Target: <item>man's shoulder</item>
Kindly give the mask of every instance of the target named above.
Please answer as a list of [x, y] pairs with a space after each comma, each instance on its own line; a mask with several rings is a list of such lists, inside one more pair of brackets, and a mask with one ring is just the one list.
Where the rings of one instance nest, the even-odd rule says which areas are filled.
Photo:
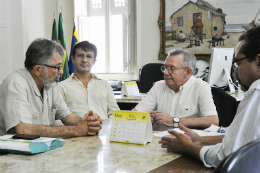
[[210, 85], [206, 82], [199, 78], [192, 77], [191, 85], [189, 86], [194, 87], [200, 88], [203, 87], [210, 87]]
[[25, 69], [20, 69], [18, 70], [17, 70], [13, 72], [6, 77], [3, 82], [3, 84], [8, 85], [14, 83], [20, 84], [29, 83], [27, 82], [28, 78], [27, 80], [26, 75], [27, 71], [26, 73]]

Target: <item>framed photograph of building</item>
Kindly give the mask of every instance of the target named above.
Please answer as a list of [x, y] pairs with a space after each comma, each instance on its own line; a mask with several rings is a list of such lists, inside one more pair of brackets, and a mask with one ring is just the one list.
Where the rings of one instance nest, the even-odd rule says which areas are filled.
[[175, 48], [184, 48], [194, 53], [198, 59], [209, 60], [212, 49], [212, 47], [235, 47], [238, 42], [238, 39], [241, 34], [249, 29], [260, 25], [260, 0], [180, 0], [160, 0], [160, 13], [158, 21], [160, 32], [160, 47], [158, 59], [164, 60], [168, 51]]

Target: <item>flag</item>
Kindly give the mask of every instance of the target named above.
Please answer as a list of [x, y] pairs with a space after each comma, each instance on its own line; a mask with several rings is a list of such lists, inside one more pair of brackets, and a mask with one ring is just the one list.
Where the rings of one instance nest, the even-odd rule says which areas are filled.
[[54, 19], [52, 29], [52, 35], [51, 40], [58, 42], [57, 33], [56, 21], [54, 17]]
[[68, 66], [69, 70], [69, 74], [70, 74], [74, 73], [75, 69], [74, 63], [72, 61], [72, 54], [73, 48], [78, 42], [77, 30], [76, 29], [75, 24], [74, 22], [72, 36], [71, 46], [71, 50], [69, 58]]
[[58, 33], [58, 43], [59, 43], [63, 46], [64, 50], [64, 55], [62, 64], [63, 74], [62, 73], [61, 77], [60, 81], [67, 79], [69, 77], [68, 62], [66, 47], [64, 32], [63, 27], [63, 22], [62, 15], [60, 12], [59, 18]]

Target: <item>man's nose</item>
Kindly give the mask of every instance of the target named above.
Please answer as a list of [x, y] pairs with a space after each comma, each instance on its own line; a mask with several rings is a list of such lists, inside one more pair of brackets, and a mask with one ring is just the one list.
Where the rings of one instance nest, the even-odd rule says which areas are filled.
[[62, 75], [63, 73], [63, 69], [61, 68], [58, 72], [58, 74]]

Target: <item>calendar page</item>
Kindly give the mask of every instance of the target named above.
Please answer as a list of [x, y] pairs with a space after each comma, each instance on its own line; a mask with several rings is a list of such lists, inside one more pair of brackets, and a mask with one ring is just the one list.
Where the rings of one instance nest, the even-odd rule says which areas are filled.
[[148, 142], [152, 142], [152, 126], [150, 116], [148, 112], [144, 112], [126, 111], [114, 111], [113, 117], [110, 134], [110, 141], [114, 141], [121, 142], [130, 143], [145, 144]]
[[139, 95], [139, 90], [136, 82], [134, 81], [130, 81], [132, 82], [124, 82], [124, 83], [122, 87], [121, 94], [124, 95], [128, 96], [135, 95]]

